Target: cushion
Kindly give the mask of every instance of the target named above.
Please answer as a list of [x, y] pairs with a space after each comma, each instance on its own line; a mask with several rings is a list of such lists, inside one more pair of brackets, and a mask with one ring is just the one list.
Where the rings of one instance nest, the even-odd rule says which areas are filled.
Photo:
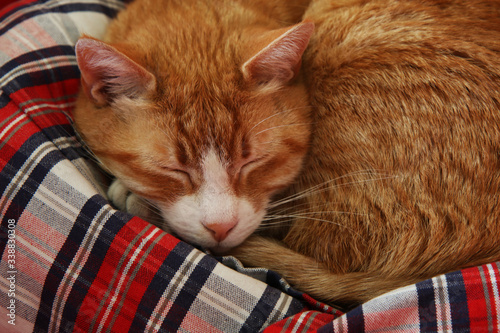
[[289, 332], [319, 331], [323, 332], [404, 330], [409, 332], [430, 331], [498, 330], [500, 322], [500, 298], [499, 293], [500, 263], [493, 263], [444, 275], [388, 293], [344, 314], [292, 288], [275, 273], [264, 269], [247, 269], [233, 258], [215, 258], [136, 217], [116, 210], [107, 202], [102, 188], [107, 179], [94, 176], [94, 163], [76, 137], [72, 125], [72, 109], [79, 90], [80, 76], [74, 53], [74, 44], [82, 33], [99, 38], [103, 34], [110, 19], [126, 5], [122, 0], [22, 0], [9, 5], [0, 11], [0, 280], [0, 331], [55, 331], [61, 332], [78, 331], [141, 332], [145, 331], [228, 332], [244, 331]]

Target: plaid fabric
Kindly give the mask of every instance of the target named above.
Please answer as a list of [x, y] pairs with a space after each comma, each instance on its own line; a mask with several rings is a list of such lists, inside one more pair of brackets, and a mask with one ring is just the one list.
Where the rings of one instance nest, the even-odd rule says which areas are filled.
[[98, 38], [103, 32], [107, 23], [124, 5], [121, 0], [59, 0], [43, 1], [21, 0], [0, 11], [0, 291], [0, 331], [5, 332], [144, 332], [211, 332], [264, 331], [268, 332], [449, 331], [499, 331], [500, 301], [499, 293], [500, 263], [495, 263], [445, 275], [394, 291], [343, 314], [292, 289], [277, 274], [261, 269], [246, 269], [230, 258], [213, 258], [138, 218], [114, 210], [103, 197], [99, 180], [92, 175], [92, 168], [74, 134], [71, 124], [71, 112], [79, 86], [79, 72], [76, 65], [73, 46], [82, 31]]

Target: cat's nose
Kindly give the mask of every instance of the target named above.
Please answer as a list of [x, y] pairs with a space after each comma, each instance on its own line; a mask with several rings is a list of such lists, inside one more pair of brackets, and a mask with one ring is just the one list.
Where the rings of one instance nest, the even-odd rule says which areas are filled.
[[235, 227], [237, 223], [236, 221], [231, 221], [233, 222], [223, 223], [218, 223], [204, 224], [205, 228], [209, 230], [212, 234], [213, 238], [218, 242], [220, 242], [227, 238], [228, 235], [231, 230]]

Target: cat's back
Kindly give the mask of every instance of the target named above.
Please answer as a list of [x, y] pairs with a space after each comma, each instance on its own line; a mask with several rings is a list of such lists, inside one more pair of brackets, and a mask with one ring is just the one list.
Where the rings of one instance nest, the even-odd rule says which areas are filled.
[[[488, 1], [478, 0], [469, 1], [453, 0], [421, 0], [397, 2], [384, 0], [364, 1], [357, 0], [345, 1], [314, 0], [304, 17], [315, 22], [316, 30], [305, 57], [307, 66], [306, 72], [310, 77], [319, 75], [328, 76], [327, 81], [345, 79], [344, 75], [359, 75], [355, 78], [372, 77], [379, 92], [384, 91], [382, 83], [399, 87], [399, 91], [403, 90], [405, 84], [418, 88], [419, 82], [423, 88], [426, 83], [458, 84], [456, 86], [466, 86], [468, 82], [498, 85], [500, 42], [500, 2], [493, 0]], [[368, 84], [357, 79], [352, 85]], [[321, 89], [311, 89], [313, 94]]]
[[498, 196], [500, 185], [500, 1], [334, 1], [315, 0], [304, 16], [316, 24], [316, 32], [304, 57], [304, 67], [316, 115], [311, 155], [295, 191], [326, 182], [321, 191], [306, 198], [314, 214], [311, 219], [296, 224], [285, 240], [291, 247], [324, 262], [333, 271], [342, 272], [365, 270], [427, 275], [474, 263], [500, 259], [500, 251], [497, 247], [500, 233]]

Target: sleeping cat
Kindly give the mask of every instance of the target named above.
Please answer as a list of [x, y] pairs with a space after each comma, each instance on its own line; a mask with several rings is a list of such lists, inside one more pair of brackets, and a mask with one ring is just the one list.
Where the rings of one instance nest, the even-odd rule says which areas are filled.
[[[309, 144], [311, 121], [307, 94], [299, 76], [301, 57], [313, 30], [312, 22], [291, 28], [287, 26], [299, 21], [307, 3], [299, 0], [287, 2], [267, 1], [136, 0], [111, 23], [103, 42], [87, 37], [81, 38], [76, 45], [77, 60], [81, 71], [83, 93], [79, 97], [74, 115], [76, 129], [104, 168], [120, 180], [110, 187], [110, 198], [121, 208], [128, 208], [163, 228], [174, 232], [185, 240], [213, 250], [229, 249], [239, 244], [258, 227], [264, 216], [271, 197], [291, 183], [298, 173]], [[164, 220], [160, 221], [140, 207], [149, 203], [159, 211]], [[129, 189], [135, 194], [131, 200], [123, 195]], [[144, 198], [146, 202], [138, 202], [137, 197]]]
[[300, 177], [288, 192], [296, 207], [284, 208], [278, 215], [295, 215], [295, 221], [280, 243], [263, 238], [253, 237], [232, 252], [245, 263], [270, 268], [281, 273], [297, 288], [328, 302], [348, 306], [358, 304], [392, 289], [460, 268], [500, 260], [500, 1], [331, 1], [313, 1], [304, 18], [315, 22], [316, 30], [303, 57], [303, 69], [314, 112], [311, 149]]
[[[124, 193], [129, 189], [157, 208], [168, 226], [182, 238], [217, 252], [229, 252], [248, 265], [272, 268], [287, 278], [295, 287], [329, 303], [350, 307], [398, 287], [460, 268], [500, 260], [500, 204], [500, 3], [496, 1], [423, 0], [415, 1], [312, 0], [302, 23], [293, 24], [308, 1], [298, 4], [273, 2], [274, 10], [244, 1], [219, 1], [215, 9], [211, 1], [171, 1], [160, 7], [151, 1], [137, 0], [111, 25], [105, 43], [83, 37], [76, 46], [84, 90], [74, 114], [76, 127], [103, 165], [121, 180], [112, 186], [112, 196], [125, 205]], [[255, 231], [272, 238], [255, 235], [242, 242]]]

